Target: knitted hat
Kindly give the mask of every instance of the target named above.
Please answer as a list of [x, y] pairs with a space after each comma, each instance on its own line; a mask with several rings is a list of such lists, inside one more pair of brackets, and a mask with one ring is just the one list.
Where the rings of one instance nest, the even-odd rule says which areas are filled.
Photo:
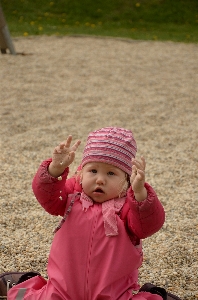
[[81, 165], [82, 167], [86, 164], [90, 162], [101, 162], [111, 164], [119, 168], [131, 176], [132, 168], [132, 164], [131, 159], [135, 157], [137, 149], [135, 140], [131, 131], [123, 128], [111, 127], [106, 127], [92, 132], [88, 135], [87, 142], [84, 151]]

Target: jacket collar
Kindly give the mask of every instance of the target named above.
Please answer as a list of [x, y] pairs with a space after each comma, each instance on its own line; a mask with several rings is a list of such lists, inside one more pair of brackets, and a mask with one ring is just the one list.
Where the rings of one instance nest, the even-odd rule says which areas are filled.
[[[104, 202], [100, 205], [102, 205], [102, 211], [104, 223], [105, 232], [106, 236], [114, 236], [118, 235], [118, 229], [116, 217], [116, 213], [120, 211], [124, 204], [126, 199], [126, 195], [125, 197], [112, 199]], [[82, 210], [85, 212], [94, 204], [93, 200], [89, 197], [82, 191], [82, 192], [80, 196], [80, 200], [82, 204]]]

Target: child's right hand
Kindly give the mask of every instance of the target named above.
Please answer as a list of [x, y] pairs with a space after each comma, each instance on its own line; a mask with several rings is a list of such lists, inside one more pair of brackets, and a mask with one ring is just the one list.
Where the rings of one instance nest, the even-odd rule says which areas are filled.
[[60, 143], [54, 150], [52, 157], [52, 161], [49, 166], [48, 171], [51, 176], [56, 177], [60, 176], [64, 171], [73, 161], [75, 157], [75, 152], [78, 148], [81, 142], [78, 140], [79, 141], [75, 142], [71, 147], [72, 137], [73, 136], [69, 135], [65, 142]]

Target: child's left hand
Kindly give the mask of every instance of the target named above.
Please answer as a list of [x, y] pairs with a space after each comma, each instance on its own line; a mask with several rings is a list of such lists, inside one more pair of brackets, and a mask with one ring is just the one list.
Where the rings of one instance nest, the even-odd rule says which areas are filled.
[[139, 201], [143, 201], [147, 196], [147, 192], [144, 186], [145, 182], [145, 173], [146, 163], [144, 157], [140, 157], [142, 158], [140, 160], [134, 159], [132, 159], [132, 174], [130, 178], [130, 180], [131, 186], [134, 192], [136, 200]]

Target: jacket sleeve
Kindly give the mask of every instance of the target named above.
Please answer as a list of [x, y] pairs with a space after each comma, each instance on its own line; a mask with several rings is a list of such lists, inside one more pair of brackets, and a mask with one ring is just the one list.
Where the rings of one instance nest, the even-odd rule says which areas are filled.
[[74, 183], [75, 179], [73, 178], [66, 180], [69, 172], [69, 168], [67, 168], [62, 175], [57, 178], [51, 176], [48, 171], [48, 167], [52, 159], [47, 160], [42, 162], [38, 170], [33, 179], [32, 186], [33, 191], [36, 198], [43, 208], [49, 213], [53, 215], [58, 215], [63, 216], [65, 211], [67, 200], [68, 194], [71, 194], [73, 191]]
[[147, 197], [144, 201], [140, 202], [136, 201], [133, 190], [130, 187], [127, 194], [127, 200], [126, 204], [123, 208], [123, 212], [121, 218], [123, 217], [127, 230], [133, 241], [138, 243], [138, 239], [143, 239], [148, 237], [160, 230], [164, 223], [165, 219], [165, 214], [164, 209], [155, 192], [151, 186], [147, 183], [145, 183], [145, 187], [147, 190]]

